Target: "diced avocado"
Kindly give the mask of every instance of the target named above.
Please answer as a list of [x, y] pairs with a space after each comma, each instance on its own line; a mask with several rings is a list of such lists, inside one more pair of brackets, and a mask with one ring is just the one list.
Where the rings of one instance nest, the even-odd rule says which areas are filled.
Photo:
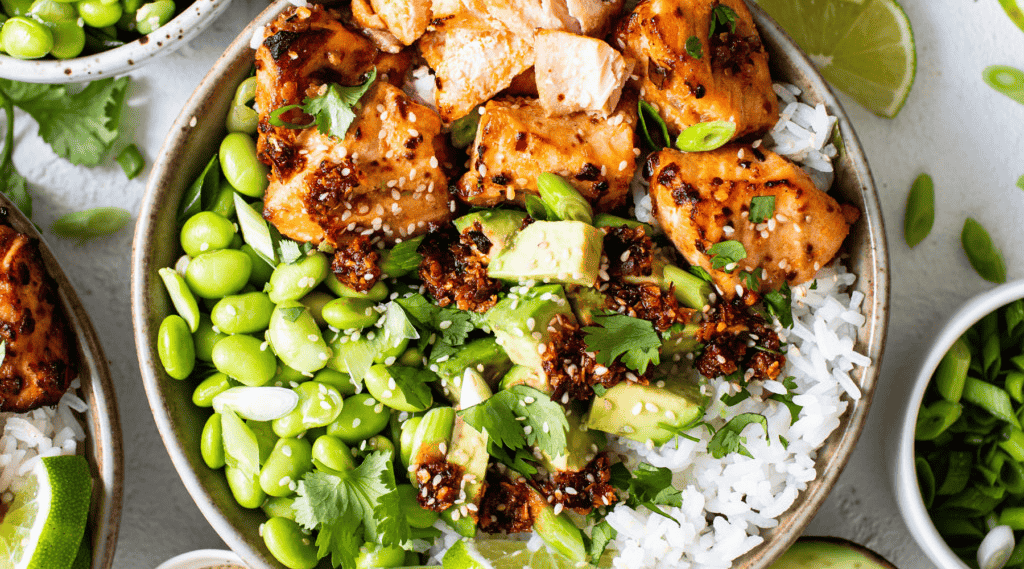
[[661, 445], [672, 439], [678, 430], [696, 422], [703, 416], [703, 398], [695, 380], [677, 379], [663, 387], [625, 382], [616, 385], [593, 399], [586, 423], [587, 427], [646, 443], [649, 439], [656, 445]]
[[577, 221], [559, 221], [555, 222], [539, 221], [528, 226], [514, 236], [511, 245], [496, 256], [492, 256], [487, 272], [490, 277], [514, 282], [532, 280], [594, 286], [599, 272], [604, 232], [590, 225]]
[[697, 324], [690, 323], [685, 325], [675, 324], [663, 333], [663, 341], [660, 353], [663, 358], [679, 354], [694, 352], [701, 345], [696, 339], [696, 333], [699, 328]]
[[[475, 535], [476, 515], [464, 506], [471, 503], [478, 506], [483, 496], [484, 483], [490, 456], [487, 451], [488, 437], [486, 433], [480, 432], [457, 417], [455, 421], [452, 437], [452, 442], [446, 457], [448, 462], [461, 466], [464, 470], [461, 489], [466, 498], [444, 512], [442, 516], [451, 527], [467, 538]], [[467, 369], [463, 378], [462, 396], [458, 406], [463, 409], [482, 403], [493, 394], [481, 375], [473, 370]]]
[[492, 388], [496, 386], [499, 380], [513, 365], [505, 351], [492, 336], [469, 342], [462, 346], [458, 352], [443, 361], [432, 361], [429, 368], [442, 378], [441, 385], [445, 394], [454, 404], [460, 400], [460, 391], [461, 379], [466, 369], [472, 369], [481, 375], [487, 386]]
[[603, 432], [590, 429], [585, 425], [578, 414], [566, 414], [569, 427], [566, 433], [566, 446], [560, 454], [554, 457], [542, 452], [542, 464], [550, 472], [581, 471], [595, 457], [596, 453], [606, 445], [606, 437]]
[[891, 563], [876, 553], [864, 547], [840, 538], [816, 537], [802, 537], [771, 565], [768, 569], [896, 569]]
[[711, 284], [685, 270], [668, 264], [663, 269], [663, 277], [661, 285], [662, 290], [668, 290], [669, 285], [673, 285], [674, 296], [682, 305], [701, 311], [709, 302], [709, 296], [712, 291]]
[[508, 389], [516, 385], [526, 385], [544, 393], [550, 395], [553, 391], [547, 381], [538, 371], [533, 368], [521, 365], [514, 365], [505, 375], [501, 380], [499, 387], [502, 390]]
[[571, 321], [575, 322], [571, 307], [561, 285], [543, 285], [512, 293], [498, 303], [487, 312], [487, 323], [494, 333], [497, 340], [512, 362], [537, 370], [542, 370], [542, 360], [539, 346], [546, 344], [550, 339], [549, 326], [557, 315], [562, 314]]
[[595, 321], [593, 317], [595, 313], [608, 309], [607, 303], [608, 297], [603, 293], [592, 287], [573, 287], [566, 290], [566, 294], [572, 305], [574, 313], [579, 323], [583, 326], [593, 325]]
[[529, 505], [534, 518], [533, 531], [555, 550], [577, 563], [583, 563], [586, 559], [586, 551], [581, 531], [566, 514], [555, 514], [553, 507], [535, 489], [530, 488]]
[[507, 247], [510, 238], [520, 229], [527, 214], [520, 210], [490, 209], [471, 213], [454, 220], [454, 225], [460, 233], [473, 226], [476, 222], [480, 223], [482, 233], [491, 243], [490, 249], [485, 253], [489, 259], [493, 259]]
[[652, 258], [652, 271], [651, 275], [624, 275], [622, 279], [624, 282], [635, 285], [640, 284], [654, 284], [667, 291], [668, 285], [664, 278], [664, 268], [669, 264], [662, 254], [654, 254]]
[[[437, 407], [427, 412], [416, 426], [416, 430], [409, 442], [409, 469], [412, 473], [423, 464], [446, 455], [441, 449], [450, 445], [456, 416], [455, 410], [450, 407]], [[414, 485], [418, 485], [414, 476], [410, 479]], [[401, 453], [406, 454], [404, 444]]]

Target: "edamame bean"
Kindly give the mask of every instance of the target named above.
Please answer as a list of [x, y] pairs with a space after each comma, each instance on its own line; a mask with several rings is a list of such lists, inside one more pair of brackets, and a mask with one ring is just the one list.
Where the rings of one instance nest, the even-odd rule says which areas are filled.
[[176, 9], [173, 0], [157, 0], [154, 2], [144, 4], [137, 10], [135, 18], [136, 22], [136, 27], [139, 33], [145, 35], [151, 33], [165, 24], [173, 17]]
[[255, 134], [258, 129], [258, 113], [252, 108], [246, 105], [234, 105], [228, 112], [225, 123], [226, 129], [230, 132], [245, 133], [251, 135]]
[[379, 302], [388, 297], [389, 291], [387, 286], [383, 281], [379, 281], [366, 292], [359, 292], [341, 283], [333, 273], [330, 273], [325, 280], [326, 287], [339, 297], [363, 299]]
[[248, 282], [259, 290], [263, 290], [272, 275], [274, 268], [253, 249], [250, 244], [244, 244], [238, 249], [250, 257], [252, 269]]
[[280, 362], [277, 373], [272, 380], [273, 385], [288, 387], [296, 387], [301, 383], [308, 381], [310, 379], [301, 372], [290, 367]]
[[357, 386], [357, 382], [353, 382], [349, 375], [329, 368], [325, 368], [316, 373], [312, 380], [329, 385], [337, 389], [344, 398], [354, 394]]
[[421, 368], [424, 364], [424, 353], [415, 346], [409, 346], [398, 359], [397, 363], [404, 366]]
[[258, 474], [249, 475], [240, 469], [227, 464], [225, 470], [225, 474], [228, 484], [233, 496], [238, 504], [244, 508], [251, 509], [259, 508], [267, 497], [258, 482]]
[[309, 381], [298, 386], [294, 390], [300, 397], [299, 403], [293, 411], [288, 414], [273, 421], [272, 426], [275, 433], [280, 437], [294, 437], [307, 430], [313, 428], [326, 426], [336, 420], [343, 408], [343, 399], [336, 389], [325, 384]]
[[364, 379], [364, 383], [368, 391], [376, 398], [387, 406], [400, 411], [415, 412], [428, 410], [433, 402], [432, 395], [428, 386], [418, 376], [429, 373], [422, 370], [400, 366], [394, 366], [390, 369], [386, 365], [379, 364], [371, 367]]
[[404, 564], [405, 556], [405, 550], [397, 546], [385, 546], [377, 544], [365, 543], [360, 549], [355, 563], [356, 569], [367, 569], [400, 567]]
[[108, 2], [104, 0], [81, 0], [76, 5], [79, 15], [84, 21], [88, 25], [95, 28], [103, 28], [115, 25], [123, 14], [123, 10], [120, 4], [116, 2]]
[[221, 372], [215, 372], [200, 383], [193, 392], [192, 401], [197, 407], [209, 408], [213, 406], [213, 401], [214, 397], [232, 387], [231, 382], [227, 375]]
[[185, 281], [196, 296], [206, 299], [217, 299], [239, 292], [248, 282], [252, 269], [252, 261], [247, 254], [239, 250], [223, 249], [201, 254], [191, 259], [185, 272]]
[[372, 361], [379, 364], [393, 365], [397, 360], [397, 358], [403, 354], [410, 344], [409, 338], [403, 338], [396, 344], [387, 345], [383, 342], [377, 342], [377, 350]]
[[260, 464], [265, 464], [279, 439], [273, 430], [269, 421], [260, 421], [246, 420], [245, 424], [252, 432], [256, 439], [259, 450], [259, 456]]
[[232, 101], [232, 105], [237, 106], [247, 105], [253, 102], [255, 99], [258, 83], [257, 77], [253, 76], [242, 81], [236, 89], [234, 97]]
[[326, 472], [346, 472], [356, 467], [351, 450], [346, 444], [336, 437], [324, 435], [315, 439], [312, 449], [312, 461], [319, 470]]
[[294, 502], [294, 498], [288, 497], [269, 497], [261, 507], [262, 511], [269, 517], [281, 517], [295, 521], [296, 513], [293, 506]]
[[323, 253], [316, 252], [300, 259], [294, 263], [281, 263], [274, 270], [269, 280], [269, 296], [272, 301], [278, 304], [290, 300], [299, 300], [311, 291], [325, 279], [329, 273], [330, 261]]
[[207, 315], [201, 314], [197, 328], [193, 335], [196, 357], [199, 361], [212, 362], [212, 353], [214, 345], [222, 339], [228, 336], [213, 328], [213, 324]]
[[332, 300], [323, 306], [322, 314], [325, 321], [330, 325], [340, 330], [363, 329], [373, 325], [381, 318], [381, 314], [374, 309], [376, 305], [374, 301], [342, 297]]
[[215, 413], [210, 417], [205, 424], [201, 434], [200, 449], [202, 458], [207, 466], [212, 469], [218, 469], [225, 466], [225, 458], [222, 431], [221, 414]]
[[272, 517], [263, 524], [262, 531], [262, 536], [268, 549], [277, 560], [290, 569], [313, 569], [318, 563], [317, 547], [313, 543], [311, 538], [303, 533], [297, 523], [289, 519], [281, 517]]
[[327, 426], [328, 434], [336, 437], [347, 444], [355, 445], [377, 434], [386, 427], [390, 419], [390, 409], [367, 393], [353, 395], [344, 400], [343, 407], [336, 420]]
[[283, 497], [294, 493], [297, 484], [307, 472], [312, 471], [312, 450], [311, 445], [306, 439], [288, 438], [281, 438], [277, 442], [261, 470], [259, 479], [261, 487], [268, 496]]
[[401, 424], [399, 445], [400, 457], [404, 468], [408, 469], [410, 465], [415, 435], [420, 423], [422, 422], [422, 416], [415, 416], [410, 418]]
[[209, 206], [208, 211], [215, 213], [229, 220], [235, 217], [236, 211], [234, 196], [235, 192], [232, 186], [225, 180], [221, 185], [214, 200]]
[[388, 452], [393, 459], [395, 456], [395, 444], [389, 439], [382, 435], [376, 435], [367, 439], [359, 444], [359, 454], [364, 456], [374, 452]]
[[195, 363], [195, 349], [191, 333], [187, 324], [184, 319], [177, 315], [169, 315], [163, 321], [158, 331], [157, 348], [159, 358], [167, 374], [176, 379], [182, 380], [188, 377], [194, 369]]
[[62, 59], [68, 59], [76, 57], [81, 54], [84, 49], [86, 40], [85, 32], [82, 26], [78, 25], [77, 21], [71, 21], [67, 22], [58, 22], [50, 25], [54, 38], [54, 45], [51, 49], [51, 53], [55, 58]]
[[24, 16], [28, 15], [34, 2], [33, 0], [1, 0], [0, 5], [2, 8], [1, 12], [8, 16]]
[[225, 177], [238, 192], [249, 197], [258, 198], [262, 197], [269, 183], [268, 176], [268, 168], [258, 160], [255, 141], [248, 134], [234, 132], [227, 135], [220, 144], [219, 155], [220, 163]]
[[237, 234], [233, 223], [219, 214], [209, 211], [201, 211], [191, 217], [184, 223], [180, 232], [180, 240], [182, 247], [186, 254], [195, 257], [205, 252], [228, 248]]
[[254, 337], [242, 334], [226, 337], [215, 344], [212, 353], [212, 361], [217, 370], [247, 386], [262, 386], [273, 378], [277, 370], [277, 360], [267, 344]]
[[15, 16], [8, 19], [0, 30], [0, 44], [5, 52], [18, 59], [36, 59], [47, 55], [53, 47], [54, 43], [53, 33], [43, 24], [30, 18]]
[[197, 331], [200, 319], [200, 314], [197, 301], [180, 274], [172, 268], [161, 268], [158, 273], [166, 289], [177, 312], [187, 323], [192, 334]]
[[399, 484], [397, 487], [398, 494], [402, 509], [410, 526], [421, 529], [432, 527], [434, 523], [439, 517], [437, 513], [431, 510], [425, 509], [420, 505], [417, 497], [418, 491], [410, 484]]
[[52, 0], [35, 0], [30, 9], [30, 14], [37, 19], [49, 24], [53, 24], [63, 22], [73, 22], [79, 18], [74, 6]]
[[[123, 11], [127, 13], [134, 14], [144, 2], [144, 0], [120, 0], [122, 7]], [[58, 0], [61, 1], [70, 1], [68, 0]], [[75, 0], [69, 0], [72, 1], [77, 1]]]
[[327, 327], [327, 322], [324, 320], [322, 312], [325, 305], [335, 299], [332, 295], [318, 290], [314, 290], [303, 297], [300, 302], [309, 309], [310, 313], [319, 327], [323, 328]]
[[213, 324], [221, 331], [228, 334], [246, 334], [260, 332], [267, 329], [274, 309], [274, 305], [266, 294], [261, 292], [251, 292], [243, 294], [227, 296], [218, 301], [211, 311], [210, 317]]
[[301, 303], [294, 301], [287, 301], [279, 304], [274, 310], [269, 323], [267, 337], [281, 361], [290, 367], [304, 373], [312, 373], [323, 368], [330, 359], [331, 354], [310, 312]]

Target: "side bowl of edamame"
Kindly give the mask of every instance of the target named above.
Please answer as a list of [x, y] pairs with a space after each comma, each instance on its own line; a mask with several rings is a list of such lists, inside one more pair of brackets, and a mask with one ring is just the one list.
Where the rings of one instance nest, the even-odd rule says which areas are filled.
[[[964, 557], [972, 559], [986, 535], [992, 534], [988, 549], [997, 544], [1013, 555], [1006, 567], [1020, 567], [1024, 548], [1015, 516], [1024, 497], [1024, 480], [1017, 484], [1015, 474], [1022, 470], [1014, 431], [1020, 432], [1016, 410], [1022, 409], [1021, 385], [1024, 375], [1024, 279], [998, 286], [967, 301], [937, 334], [924, 356], [909, 394], [892, 448], [894, 488], [898, 506], [910, 531], [930, 560], [942, 569], [967, 569]], [[971, 492], [977, 482], [1001, 496], [991, 501]], [[1009, 524], [1018, 539], [1007, 541], [991, 529]], [[990, 482], [986, 473], [993, 461], [998, 462]], [[969, 509], [957, 506], [966, 499]]]
[[0, 78], [36, 83], [76, 83], [112, 76], [133, 70], [158, 56], [171, 53], [197, 36], [226, 10], [232, 0], [117, 0], [110, 2], [99, 0], [80, 0], [73, 2], [49, 0], [12, 0], [4, 3], [3, 21], [0, 25]]

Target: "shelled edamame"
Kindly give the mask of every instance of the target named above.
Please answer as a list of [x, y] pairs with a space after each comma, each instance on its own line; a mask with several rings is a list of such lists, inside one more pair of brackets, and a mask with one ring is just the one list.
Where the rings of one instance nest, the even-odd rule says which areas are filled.
[[178, 5], [186, 5], [185, 0], [155, 0], [147, 2], [142, 0], [0, 0], [3, 20], [0, 30], [0, 51], [19, 59], [37, 59], [50, 56], [56, 59], [67, 59], [112, 49], [151, 33], [168, 22], [179, 12]]
[[1016, 546], [1005, 568], [1024, 568], [1024, 379], [1024, 300], [1017, 300], [988, 315], [969, 329], [946, 353], [935, 372], [918, 415], [916, 433], [916, 466], [922, 497], [937, 529], [953, 550], [969, 564], [975, 564], [979, 545], [987, 533], [997, 526], [1006, 525], [1016, 533]]

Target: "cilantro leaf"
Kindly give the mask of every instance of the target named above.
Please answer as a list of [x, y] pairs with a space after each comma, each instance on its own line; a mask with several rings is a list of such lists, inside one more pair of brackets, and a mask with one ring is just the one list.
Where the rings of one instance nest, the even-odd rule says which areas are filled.
[[557, 455], [565, 448], [568, 425], [564, 410], [544, 393], [523, 384], [501, 391], [480, 404], [458, 411], [458, 415], [468, 424], [479, 431], [487, 433], [490, 444], [515, 450], [534, 445], [551, 456]]
[[712, 268], [716, 270], [721, 270], [742, 260], [747, 257], [747, 253], [743, 245], [739, 241], [729, 240], [717, 243], [710, 247], [707, 252], [711, 255]]
[[709, 37], [714, 37], [717, 33], [721, 33], [725, 28], [729, 28], [730, 32], [735, 33], [736, 27], [737, 13], [730, 7], [723, 5], [717, 5], [712, 9], [709, 28]]
[[346, 569], [353, 569], [357, 568], [355, 555], [364, 542], [359, 522], [354, 518], [339, 518], [329, 523], [321, 524], [315, 543], [318, 548], [318, 557], [322, 558], [331, 555], [331, 564], [335, 567], [342, 567]]
[[772, 315], [779, 319], [780, 323], [787, 328], [791, 328], [794, 324], [792, 313], [792, 292], [787, 282], [783, 282], [782, 286], [777, 291], [770, 291], [763, 295], [766, 309]]
[[736, 416], [715, 433], [708, 445], [708, 450], [714, 458], [719, 459], [731, 453], [736, 452], [745, 456], [752, 458], [750, 452], [743, 446], [747, 439], [739, 434], [751, 423], [760, 423], [767, 433], [767, 419], [762, 415], [754, 413], [745, 413]]
[[649, 148], [656, 151], [662, 149], [671, 144], [671, 141], [666, 124], [655, 107], [645, 101], [641, 100], [638, 103], [639, 131], [641, 138], [647, 146]]
[[756, 196], [751, 198], [748, 219], [752, 223], [761, 223], [773, 217], [775, 212], [775, 196]]
[[[426, 297], [420, 294], [410, 296], [392, 301], [401, 307], [412, 321], [421, 328], [429, 329], [441, 334], [442, 341], [452, 346], [458, 346], [464, 344], [470, 332], [477, 327], [477, 322], [473, 317], [473, 313], [456, 309], [439, 307], [430, 302]], [[438, 354], [432, 357], [436, 358], [445, 354]]]
[[608, 522], [604, 520], [594, 526], [589, 537], [584, 534], [584, 538], [588, 559], [591, 564], [597, 566], [604, 552], [610, 543], [617, 536], [617, 532]]
[[740, 278], [744, 283], [747, 289], [753, 291], [758, 291], [760, 287], [760, 283], [755, 273], [751, 272], [741, 271], [739, 274]]
[[751, 395], [746, 388], [742, 388], [735, 394], [731, 395], [727, 394], [723, 394], [720, 399], [726, 406], [733, 406], [751, 397]]
[[701, 267], [697, 265], [691, 265], [688, 270], [690, 273], [707, 282], [712, 283], [713, 281], [712, 277], [706, 270]]
[[30, 86], [9, 80], [0, 80], [0, 89], [16, 105], [33, 117], [38, 123], [40, 136], [52, 147], [56, 154], [77, 165], [96, 166], [108, 152], [119, 134], [118, 128], [126, 90], [129, 80], [126, 76], [118, 79], [104, 79], [90, 83], [80, 92], [69, 94], [66, 85], [46, 85]]
[[703, 55], [703, 45], [697, 36], [690, 36], [685, 43], [686, 52], [692, 57], [696, 59], [701, 59]]
[[795, 423], [799, 418], [800, 413], [803, 407], [797, 404], [793, 400], [797, 387], [794, 376], [788, 376], [782, 380], [783, 385], [785, 386], [788, 392], [785, 394], [773, 394], [768, 398], [782, 403], [787, 407], [790, 412], [792, 422]]
[[681, 491], [675, 488], [672, 484], [673, 473], [670, 469], [641, 463], [631, 472], [623, 463], [617, 463], [610, 468], [610, 483], [615, 487], [628, 493], [626, 504], [631, 507], [643, 506], [654, 512], [678, 523], [676, 519], [662, 511], [658, 506], [667, 506], [680, 507], [682, 503]]
[[606, 313], [602, 315], [595, 315], [594, 320], [600, 327], [591, 326], [583, 328], [584, 338], [588, 351], [596, 352], [596, 361], [603, 365], [611, 365], [613, 361], [621, 355], [623, 363], [630, 368], [645, 373], [649, 364], [659, 365], [660, 361], [659, 349], [661, 345], [661, 340], [650, 321], [614, 313]]
[[[339, 139], [343, 139], [356, 116], [353, 108], [367, 91], [376, 79], [376, 69], [372, 69], [362, 84], [351, 86], [344, 86], [334, 83], [327, 85], [323, 93], [317, 96], [305, 99], [302, 105], [292, 105], [275, 110], [272, 114], [272, 125], [293, 128], [306, 128], [315, 125], [320, 133]], [[313, 123], [308, 125], [298, 125], [286, 123], [280, 119], [281, 114], [294, 108], [300, 108], [305, 114], [313, 117]]]
[[425, 408], [429, 407], [432, 401], [431, 393], [426, 384], [438, 379], [437, 375], [429, 371], [413, 367], [397, 365], [388, 366], [388, 371], [395, 382], [398, 391], [404, 395], [408, 403], [416, 407]]

